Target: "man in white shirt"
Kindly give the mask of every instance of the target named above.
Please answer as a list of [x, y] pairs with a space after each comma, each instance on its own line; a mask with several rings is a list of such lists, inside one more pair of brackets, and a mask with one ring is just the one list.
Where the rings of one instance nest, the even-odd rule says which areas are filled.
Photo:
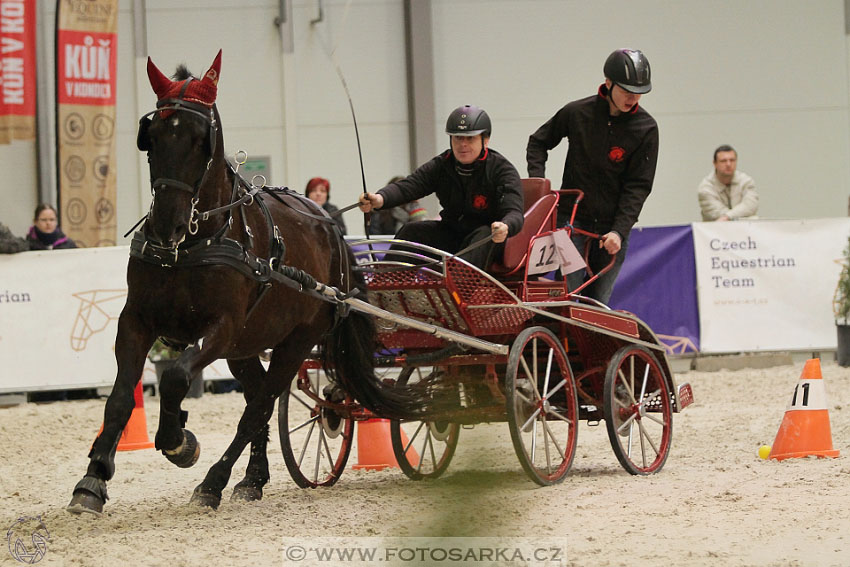
[[737, 153], [730, 145], [722, 145], [714, 151], [714, 172], [704, 178], [698, 187], [698, 195], [703, 221], [724, 221], [756, 218], [758, 207], [758, 195], [755, 188], [754, 180], [748, 175], [737, 170]]

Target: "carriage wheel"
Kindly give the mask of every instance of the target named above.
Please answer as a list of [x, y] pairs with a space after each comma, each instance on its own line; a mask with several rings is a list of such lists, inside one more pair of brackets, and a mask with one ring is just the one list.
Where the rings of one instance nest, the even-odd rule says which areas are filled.
[[[456, 449], [460, 428], [459, 424], [445, 421], [430, 422], [393, 420], [390, 425], [391, 439], [394, 455], [403, 473], [409, 478], [415, 480], [438, 477], [447, 469]], [[407, 383], [414, 371], [419, 375], [419, 368], [409, 367], [403, 369], [398, 378], [397, 383], [401, 387]]]
[[654, 355], [643, 346], [627, 345], [617, 351], [609, 363], [606, 372], [603, 401], [606, 426], [613, 450], [624, 469], [634, 475], [647, 475], [657, 472], [663, 467], [670, 450], [672, 435], [672, 405], [668, 383]]
[[524, 330], [518, 335], [510, 349], [506, 372], [506, 391], [508, 422], [515, 451], [524, 470], [533, 481], [541, 485], [551, 485], [562, 481], [569, 469], [575, 456], [577, 444], [578, 406], [574, 378], [564, 349], [555, 335], [544, 327], [532, 327]]
[[302, 368], [286, 392], [280, 397], [278, 413], [279, 433], [282, 452], [289, 473], [298, 486], [305, 488], [334, 485], [345, 468], [352, 446], [354, 424], [351, 418], [342, 418], [327, 408], [323, 408], [297, 387], [299, 378], [309, 384], [310, 391], [324, 398], [322, 387], [328, 383], [320, 378], [325, 374], [317, 370], [306, 370]]

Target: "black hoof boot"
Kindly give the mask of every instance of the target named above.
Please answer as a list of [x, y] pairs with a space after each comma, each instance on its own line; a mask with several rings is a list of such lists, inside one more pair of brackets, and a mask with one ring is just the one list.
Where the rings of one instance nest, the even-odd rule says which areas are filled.
[[82, 480], [78, 482], [74, 489], [72, 498], [66, 509], [69, 513], [79, 515], [85, 513], [92, 514], [99, 517], [102, 514], [104, 503], [108, 499], [106, 487], [106, 482], [98, 478], [90, 476], [85, 476]]
[[190, 502], [190, 503], [202, 507], [210, 508], [214, 510], [217, 510], [220, 504], [221, 500], [220, 494], [216, 495], [206, 491], [201, 487], [204, 485], [200, 485], [194, 489]]
[[187, 429], [182, 430], [184, 436], [183, 443], [176, 448], [170, 451], [163, 450], [162, 452], [169, 461], [181, 468], [188, 468], [193, 466], [198, 460], [200, 453], [200, 446], [195, 436]]
[[242, 481], [235, 486], [232, 493], [231, 498], [232, 501], [240, 501], [249, 502], [261, 500], [263, 495], [263, 491], [262, 487], [258, 487], [251, 484], [250, 482]]

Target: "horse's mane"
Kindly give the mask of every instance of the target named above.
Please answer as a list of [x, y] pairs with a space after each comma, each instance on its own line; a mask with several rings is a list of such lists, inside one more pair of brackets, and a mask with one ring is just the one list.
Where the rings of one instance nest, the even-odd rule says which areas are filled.
[[193, 76], [191, 72], [187, 68], [185, 64], [180, 64], [177, 68], [172, 78], [177, 81], [181, 81]]

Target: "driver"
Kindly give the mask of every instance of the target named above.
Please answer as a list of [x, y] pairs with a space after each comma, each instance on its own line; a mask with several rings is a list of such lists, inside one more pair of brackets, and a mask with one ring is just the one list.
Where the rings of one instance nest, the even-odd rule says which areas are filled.
[[447, 117], [446, 132], [450, 138], [450, 149], [428, 161], [406, 178], [390, 183], [375, 193], [363, 193], [358, 202], [363, 213], [375, 209], [397, 207], [435, 192], [442, 208], [439, 220], [429, 220], [406, 223], [397, 233], [396, 238], [428, 245], [450, 253], [455, 253], [490, 235], [492, 239], [485, 244], [463, 253], [460, 257], [485, 271], [494, 261], [501, 259], [505, 240], [521, 230], [523, 223], [524, 201], [519, 175], [515, 167], [502, 155], [488, 147], [491, 133], [491, 120], [484, 110], [476, 106], [466, 105], [457, 108]]

